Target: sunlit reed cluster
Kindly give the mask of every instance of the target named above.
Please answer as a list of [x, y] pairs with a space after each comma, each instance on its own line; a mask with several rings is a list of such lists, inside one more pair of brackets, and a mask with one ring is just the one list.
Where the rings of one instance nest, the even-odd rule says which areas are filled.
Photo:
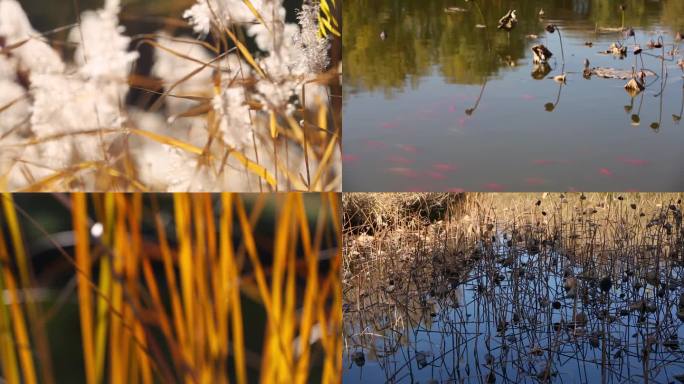
[[[331, 106], [331, 85], [339, 84], [339, 61], [332, 62], [329, 53], [332, 39], [339, 34], [333, 2], [304, 4], [300, 10], [285, 10], [281, 0], [240, 1], [224, 0], [199, 1], [163, 31], [154, 34], [128, 36], [120, 20], [123, 11], [119, 0], [106, 0], [100, 9], [83, 11], [74, 23], [52, 31], [36, 32], [18, 0], [0, 0], [0, 189], [27, 191], [63, 190], [104, 191], [334, 191], [340, 188], [339, 119]], [[136, 48], [152, 46], [155, 58], [146, 76]], [[149, 105], [131, 104], [126, 95], [134, 91], [143, 93]], [[298, 23], [286, 22], [287, 12], [298, 14]], [[67, 29], [66, 41], [56, 39]]]
[[[162, 208], [157, 196], [111, 194], [91, 196], [76, 194], [60, 199], [71, 212], [75, 244], [73, 257], [8, 195], [2, 195], [0, 243], [0, 289], [5, 299], [0, 306], [0, 375], [10, 383], [56, 382], [50, 352], [52, 336], [47, 334], [47, 314], [65, 310], [58, 303], [48, 307], [32, 296], [39, 284], [32, 271], [33, 262], [23, 240], [24, 222], [49, 238], [74, 276], [75, 285], [59, 286], [60, 294], [77, 302], [81, 339], [72, 341], [82, 349], [82, 382], [139, 383], [170, 382], [205, 383], [251, 382], [300, 383], [316, 380], [327, 383], [338, 382], [340, 367], [341, 298], [339, 276], [341, 256], [338, 250], [338, 200], [334, 194], [322, 195], [313, 215], [302, 194], [292, 194], [271, 199], [260, 195], [247, 205], [239, 195], [173, 195], [171, 210]], [[268, 210], [275, 209], [273, 241], [264, 247], [262, 233], [256, 231]], [[265, 329], [253, 329], [260, 321], [253, 312], [245, 312], [245, 303], [251, 301], [263, 308]]]

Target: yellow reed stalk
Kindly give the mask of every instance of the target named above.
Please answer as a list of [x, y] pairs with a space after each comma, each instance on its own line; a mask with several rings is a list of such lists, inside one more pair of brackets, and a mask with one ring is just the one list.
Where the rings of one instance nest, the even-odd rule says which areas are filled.
[[221, 330], [225, 330], [226, 317], [219, 317], [221, 312], [219, 309], [223, 298], [220, 294], [221, 275], [218, 268], [218, 244], [214, 210], [212, 204], [212, 195], [203, 193], [201, 202], [196, 209], [203, 211], [203, 215], [205, 223], [206, 258], [205, 259], [207, 271], [206, 287], [207, 303], [205, 303], [205, 321], [207, 325], [211, 350], [210, 354], [214, 375], [218, 379], [223, 377], [222, 375], [226, 370], [224, 366], [227, 357], [226, 338], [221, 337], [226, 334]]
[[271, 287], [271, 295], [273, 298], [273, 311], [276, 324], [280, 322], [283, 280], [287, 258], [289, 234], [292, 225], [290, 213], [291, 213], [291, 195], [288, 195], [284, 204], [276, 225], [278, 229], [276, 235], [273, 256], [273, 267]]
[[323, 37], [327, 37], [329, 32], [338, 37], [342, 36], [341, 35], [339, 29], [339, 24], [332, 11], [333, 7], [335, 7], [335, 0], [321, 0], [320, 3], [319, 26], [319, 36]]
[[202, 206], [203, 207], [199, 208], [204, 210], [204, 217], [206, 221], [206, 237], [208, 257], [210, 261], [215, 261], [218, 255], [217, 246], [216, 224], [214, 216], [215, 216], [212, 203], [213, 203], [211, 194], [204, 194], [204, 198], [202, 200]]
[[[105, 360], [107, 349], [108, 307], [111, 300], [112, 277], [111, 274], [111, 259], [109, 254], [105, 254], [100, 258], [99, 267], [99, 273], [98, 290], [102, 294], [98, 296], [97, 303], [95, 339], [96, 382], [101, 382], [104, 374]], [[108, 247], [112, 247], [113, 242], [112, 237], [114, 230], [115, 206], [114, 196], [111, 192], [103, 195], [93, 195], [94, 200], [99, 196], [103, 196], [102, 205], [102, 217], [99, 219], [104, 227], [102, 238], [103, 244]], [[101, 205], [96, 202], [96, 207]]]
[[173, 320], [178, 342], [181, 348], [183, 364], [188, 364], [191, 360], [191, 351], [187, 342], [185, 323], [182, 304], [177, 284], [174, 268], [174, 264], [164, 227], [161, 217], [157, 210], [155, 214], [155, 221], [160, 248], [171, 301], [172, 315]]
[[270, 111], [270, 133], [272, 138], [275, 139], [278, 137], [278, 126], [275, 111]]
[[175, 139], [171, 137], [162, 135], [152, 132], [139, 129], [130, 128], [131, 133], [150, 139], [159, 143], [180, 149], [186, 152], [191, 153], [197, 155], [201, 155], [205, 152], [203, 149], [187, 143], [180, 140]]
[[[313, 239], [302, 194], [290, 194], [277, 200], [277, 214], [272, 263], [268, 272], [258, 254], [254, 229], [267, 201], [262, 195], [255, 199], [248, 214], [240, 198], [232, 194], [221, 194], [221, 217], [216, 221], [211, 195], [174, 195], [173, 201], [177, 255], [171, 250], [156, 200], [152, 198], [159, 250], [166, 283], [159, 285], [142, 234], [143, 203], [141, 195], [106, 194], [92, 197], [96, 216], [105, 229], [100, 241], [107, 250], [95, 266], [90, 241], [87, 198], [82, 194], [72, 195], [73, 225], [77, 245], [73, 265], [77, 271], [78, 293], [86, 382], [137, 383], [148, 384], [159, 380], [158, 373], [172, 375], [165, 366], [167, 356], [160, 348], [168, 347], [177, 372], [183, 381], [196, 383], [228, 383], [225, 373], [234, 368], [238, 384], [247, 384], [247, 356], [241, 298], [241, 279], [256, 280], [256, 294], [266, 312], [267, 322], [262, 351], [262, 377], [264, 382], [286, 382], [303, 383], [308, 381], [311, 357], [309, 340], [314, 326], [321, 326], [325, 354], [323, 382], [339, 382], [341, 365], [338, 361], [341, 343], [337, 330], [341, 329], [341, 311], [326, 310], [331, 303], [341, 307], [339, 260], [333, 260], [329, 275], [319, 277], [319, 250], [330, 221], [328, 209], [338, 218], [336, 194], [322, 194], [320, 211]], [[15, 377], [28, 383], [37, 381], [35, 377], [27, 379], [28, 363], [33, 363], [25, 325], [22, 336], [21, 324], [37, 324], [23, 319], [22, 307], [14, 296], [14, 307], [0, 307], [0, 330], [11, 329], [7, 334], [0, 333], [0, 362], [5, 378]], [[0, 257], [0, 285], [11, 292], [14, 276]], [[234, 211], [243, 241], [238, 250], [233, 241]], [[300, 270], [307, 282], [302, 299], [297, 296], [297, 276]], [[253, 276], [241, 277], [243, 256], [249, 263]], [[100, 281], [97, 286], [92, 281], [93, 266], [100, 269]], [[5, 241], [0, 232], [0, 256]], [[22, 348], [13, 353], [15, 340]], [[168, 292], [160, 292], [160, 287], [167, 287]], [[303, 255], [299, 255], [300, 241]]]
[[[230, 321], [232, 325], [232, 338], [234, 361], [237, 379], [238, 384], [247, 384], [244, 334], [242, 320], [242, 312], [239, 285], [239, 276], [235, 260], [234, 249], [232, 239], [233, 204], [234, 200], [234, 194], [225, 193], [221, 195], [221, 203], [222, 207], [220, 233], [220, 269], [222, 276], [222, 295], [219, 297], [227, 297], [227, 307], [223, 310], [230, 313]], [[222, 340], [228, 340], [227, 337]]]
[[[4, 301], [0, 299], [0, 368], [3, 375], [9, 383], [20, 383], [20, 368], [18, 364], [17, 355], [15, 348], [15, 341], [13, 336], [11, 316]], [[0, 230], [0, 292], [5, 292], [6, 288], [3, 276], [9, 273], [9, 258], [3, 232], [4, 231]]]
[[247, 47], [240, 41], [230, 28], [224, 28], [225, 33], [227, 34], [236, 46], [241, 53], [243, 57], [255, 70], [259, 75], [261, 77], [265, 79], [268, 78], [267, 76], [260, 66], [259, 66]]
[[[294, 346], [296, 322], [296, 306], [297, 302], [296, 283], [296, 260], [297, 258], [295, 246], [296, 242], [292, 241], [292, 245], [288, 257], [285, 303], [284, 311], [281, 320], [282, 343], [286, 350], [280, 352], [286, 357], [280, 367], [285, 370], [278, 375], [281, 382], [284, 381], [290, 383], [292, 382], [295, 374], [294, 364], [295, 358], [293, 346]], [[285, 363], [292, 362], [289, 364]]]
[[26, 324], [23, 313], [20, 306], [20, 299], [18, 293], [18, 287], [13, 276], [8, 268], [3, 267], [3, 271], [5, 283], [9, 295], [10, 305], [10, 314], [12, 319], [13, 329], [15, 337], [23, 375], [23, 382], [30, 384], [35, 384], [37, 381], [34, 364], [32, 357], [32, 351]]
[[128, 286], [133, 296], [136, 296], [137, 288], [137, 282], [139, 274], [139, 266], [140, 256], [142, 249], [142, 230], [141, 225], [143, 205], [142, 204], [142, 196], [139, 192], [130, 195], [129, 209], [125, 212], [128, 214], [128, 223], [130, 236], [128, 237], [129, 241], [129, 249], [130, 257], [125, 260], [126, 274], [129, 282]]
[[[340, 354], [336, 354], [337, 348], [336, 349], [337, 342], [340, 338], [338, 334], [336, 324], [336, 318], [330, 315], [326, 314], [326, 303], [332, 286], [337, 286], [340, 284], [335, 281], [339, 281], [336, 277], [339, 271], [332, 267], [328, 277], [322, 285], [317, 300], [316, 314], [318, 321], [322, 324], [326, 324], [330, 321], [330, 328], [333, 332], [329, 333], [327, 329], [321, 333], [321, 340], [326, 358], [324, 362], [323, 383], [333, 383], [339, 381], [340, 374], [337, 370], [337, 356], [341, 356], [341, 348]], [[341, 310], [338, 311], [336, 307], [337, 301], [334, 300], [332, 310], [341, 313]]]
[[235, 196], [235, 203], [242, 232], [243, 239], [248, 256], [253, 267], [259, 291], [269, 316], [273, 317], [272, 311], [273, 307], [272, 299], [268, 291], [268, 285], [266, 279], [266, 275], [262, 264], [259, 259], [255, 241], [254, 239], [252, 227], [248, 219], [243, 205], [239, 197]]
[[85, 373], [87, 383], [92, 384], [96, 383], [96, 366], [94, 348], [92, 302], [92, 298], [89, 283], [91, 279], [90, 242], [90, 234], [87, 216], [87, 205], [86, 196], [82, 193], [76, 193], [72, 195], [72, 205], [73, 226], [75, 237], [75, 260], [82, 273], [77, 275], [77, 281], [82, 339], [82, 345], [84, 360]]
[[207, 264], [206, 231], [207, 232], [204, 205], [201, 201], [208, 195], [204, 194], [195, 194], [190, 201], [192, 209], [191, 214], [193, 221], [195, 232], [195, 240], [193, 243], [194, 267], [193, 276], [194, 281], [196, 313], [197, 317], [195, 330], [196, 338], [197, 364], [201, 372], [200, 381], [204, 378], [209, 369], [211, 360], [210, 355], [214, 356], [218, 354], [218, 341], [212, 333], [212, 325], [213, 319], [210, 315], [213, 311], [213, 307], [211, 298], [208, 294], [207, 279], [208, 276], [206, 268]]
[[123, 229], [123, 236], [117, 241], [122, 242], [126, 242], [127, 247], [121, 247], [116, 255], [116, 259], [121, 259], [120, 271], [116, 273], [116, 261], [115, 264], [115, 275], [118, 279], [121, 295], [120, 297], [122, 318], [119, 338], [113, 344], [115, 348], [121, 356], [119, 369], [122, 371], [119, 376], [124, 382], [128, 383], [132, 382], [137, 370], [137, 361], [134, 357], [131, 344], [136, 320], [133, 313], [132, 302], [135, 296], [130, 287], [132, 282], [130, 263], [135, 260], [134, 252], [136, 247], [131, 224], [135, 209], [135, 205], [133, 201], [128, 201], [125, 195], [118, 195], [117, 198], [119, 205], [118, 209], [122, 214], [124, 224]]
[[[314, 321], [314, 314], [317, 302], [317, 298], [320, 293], [318, 285], [318, 247], [311, 248], [305, 246], [305, 259], [307, 267], [307, 285], [305, 290], [301, 317], [300, 332], [300, 344], [299, 346], [301, 355], [296, 368], [296, 378], [295, 383], [303, 383], [307, 381], [308, 377], [308, 370], [310, 363], [310, 346], [309, 341]], [[305, 213], [303, 201], [299, 198], [297, 209], [302, 235], [302, 241], [305, 242], [309, 237], [306, 217], [302, 217]], [[319, 244], [327, 218], [324, 204], [319, 217], [317, 234], [315, 243]], [[319, 324], [325, 331], [326, 324]], [[326, 198], [321, 201], [325, 202]]]
[[[290, 255], [290, 233], [293, 228], [291, 216], [292, 199], [293, 195], [287, 195], [277, 222], [277, 227], [273, 258], [273, 266], [271, 286], [271, 293], [273, 306], [272, 311], [272, 317], [268, 318], [269, 323], [273, 322], [274, 324], [279, 325], [278, 329], [285, 349], [281, 351], [280, 345], [281, 341], [271, 333], [268, 334], [271, 336], [268, 344], [269, 356], [278, 356], [282, 355], [286, 359], [273, 359], [270, 365], [271, 369], [271, 375], [275, 376], [275, 380], [283, 380], [289, 369], [285, 362], [293, 360], [291, 354], [287, 347], [289, 339], [287, 336], [289, 324], [288, 325], [286, 317], [287, 308], [283, 309], [283, 279], [288, 271]], [[289, 284], [284, 293], [285, 300], [290, 299], [288, 290]]]
[[[2, 197], [3, 205], [3, 209], [12, 241], [15, 261], [19, 271], [19, 286], [27, 288], [31, 286], [31, 277], [29, 269], [30, 262], [24, 245], [22, 233], [17, 216], [12, 195], [8, 193], [3, 193]], [[42, 317], [37, 306], [31, 301], [27, 301], [26, 306], [28, 324], [37, 348], [36, 354], [41, 358], [43, 367], [42, 378], [46, 384], [52, 384], [51, 364], [47, 342], [47, 334], [39, 319]]]
[[158, 285], [156, 281], [150, 260], [146, 258], [142, 263], [143, 275], [149, 288], [149, 294], [155, 311], [159, 317], [158, 319], [160, 328], [163, 334], [167, 340], [173, 340], [171, 327], [168, 316], [165, 311]]
[[[341, 250], [340, 252], [332, 264], [326, 291], [331, 292], [333, 297], [332, 306], [330, 310], [331, 314], [326, 317], [330, 319], [329, 331], [324, 333], [323, 343], [326, 354], [326, 361], [324, 367], [324, 373], [329, 377], [328, 382], [339, 383], [342, 370], [342, 344], [341, 333], [343, 317], [341, 308], [343, 300], [341, 290], [340, 272], [341, 258]], [[318, 317], [325, 317], [321, 312]], [[324, 306], [321, 302], [321, 310]], [[326, 292], [325, 297], [329, 296]]]
[[[341, 381], [342, 367], [342, 342], [341, 333], [343, 317], [342, 312], [342, 306], [343, 302], [340, 273], [341, 265], [342, 261], [341, 248], [338, 248], [337, 253], [331, 263], [329, 274], [319, 296], [319, 310], [318, 315], [319, 319], [328, 319], [330, 323], [322, 334], [322, 343], [324, 347], [326, 358], [324, 364], [324, 381], [330, 383], [338, 383]], [[337, 244], [341, 244], [342, 240], [341, 223], [340, 217], [341, 213], [338, 196], [332, 192], [326, 194], [332, 213], [332, 221], [337, 237]], [[330, 292], [332, 292], [333, 299], [329, 315], [325, 315], [325, 303]]]
[[[122, 322], [127, 316], [124, 312], [123, 303], [123, 293], [122, 280], [125, 278], [124, 273], [124, 259], [129, 247], [126, 230], [125, 216], [121, 214], [116, 217], [114, 230], [113, 247], [113, 280], [110, 306], [118, 315], [111, 313], [110, 326], [109, 354], [110, 368], [110, 383], [115, 384], [126, 382], [124, 376], [126, 364], [126, 359], [129, 357], [127, 352], [120, 349], [123, 343], [124, 333]], [[124, 195], [115, 194], [116, 211], [125, 213], [127, 208]]]
[[214, 349], [212, 349], [212, 360], [220, 364], [214, 364], [215, 369], [219, 369], [219, 372], [226, 372], [223, 366], [227, 357], [227, 352], [226, 339], [221, 337], [226, 334], [221, 330], [225, 330], [226, 317], [219, 317], [220, 312], [218, 310], [223, 298], [220, 294], [221, 275], [219, 271], [219, 255], [217, 230], [213, 205], [213, 197], [209, 194], [205, 194], [200, 209], [204, 210], [204, 216], [206, 223], [206, 239], [207, 257], [206, 264], [209, 269], [209, 277], [207, 282], [207, 286], [209, 301], [208, 311], [206, 317], [211, 340]]
[[7, 291], [9, 295], [10, 305], [10, 314], [12, 319], [13, 329], [16, 340], [20, 362], [23, 374], [24, 382], [28, 384], [33, 384], [37, 382], [31, 348], [25, 320], [21, 308], [19, 304], [20, 300], [18, 293], [18, 288], [13, 276], [7, 268], [3, 268], [4, 280], [7, 287]]
[[11, 194], [4, 192], [2, 198], [3, 208], [5, 215], [5, 217], [12, 241], [13, 249], [19, 272], [20, 281], [23, 286], [28, 287], [30, 284], [30, 276], [28, 268], [28, 260], [24, 245], [20, 227], [17, 217], [12, 196]]
[[[147, 343], [145, 337], [145, 331], [142, 324], [140, 322], [136, 322], [135, 326], [135, 336], [137, 340], [140, 340], [141, 346], [137, 347], [138, 353], [134, 355], [134, 359], [139, 359], [140, 363], [140, 373], [142, 384], [151, 384], [155, 381], [152, 372], [152, 365], [148, 355], [141, 347], [147, 348]], [[165, 326], [161, 325], [162, 331], [165, 335], [168, 335], [168, 322], [164, 322]], [[160, 319], [164, 319], [161, 312], [159, 313]]]
[[268, 31], [272, 33], [272, 32], [269, 26], [258, 11], [254, 6], [250, 0], [243, 0], [243, 2], [250, 10], [255, 16], [258, 20]]
[[228, 154], [233, 157], [239, 162], [245, 166], [248, 170], [261, 178], [266, 182], [272, 187], [276, 187], [276, 181], [273, 175], [264, 167], [250, 160], [243, 154], [237, 151], [230, 149], [232, 150], [228, 150]]
[[318, 190], [320, 189], [319, 182], [323, 174], [328, 168], [328, 163], [332, 157], [338, 144], [338, 135], [333, 135], [319, 163], [318, 168], [313, 181], [312, 186], [313, 189]]
[[323, 136], [324, 137], [326, 136], [326, 132], [328, 128], [328, 111], [327, 104], [325, 103], [320, 103], [320, 105], [318, 111], [318, 116], [317, 121], [318, 127], [322, 129], [321, 130], [320, 132]]
[[[342, 372], [342, 349], [343, 349], [341, 333], [343, 320], [342, 309], [343, 303], [341, 282], [339, 276], [340, 269], [337, 267], [333, 270], [337, 272], [333, 278], [333, 283], [334, 287], [332, 290], [334, 299], [331, 307], [332, 316], [327, 316], [332, 320], [330, 327], [332, 334], [333, 345], [326, 355], [327, 364], [332, 381], [337, 383], [341, 381], [340, 379]], [[341, 261], [341, 253], [337, 258]]]
[[140, 342], [133, 344], [136, 353], [131, 353], [131, 362], [136, 363], [136, 368], [130, 376], [129, 374], [129, 379], [140, 379], [145, 382], [152, 380], [151, 373], [152, 368], [146, 351], [147, 346], [142, 325], [138, 319], [134, 316], [135, 303], [140, 295], [138, 287], [140, 274], [141, 258], [143, 244], [141, 223], [143, 214], [143, 202], [141, 194], [137, 193], [131, 195], [130, 208], [128, 211], [128, 221], [130, 228], [130, 251], [126, 258], [127, 288], [127, 294], [131, 299], [128, 307], [127, 316], [127, 324], [133, 324], [133, 334], [129, 333], [130, 337], [126, 338], [127, 346], [123, 347], [127, 350], [130, 348], [130, 344], [134, 337]]
[[[244, 245], [253, 268], [259, 294], [264, 306], [267, 316], [267, 326], [264, 344], [264, 349], [262, 353], [262, 363], [261, 382], [273, 382], [278, 370], [278, 366], [286, 356], [283, 356], [280, 352], [287, 350], [283, 345], [280, 332], [280, 324], [276, 320], [276, 315], [274, 311], [273, 299], [269, 293], [268, 285], [266, 281], [266, 275], [262, 264], [259, 259], [253, 235], [252, 225], [248, 219], [243, 204], [237, 195], [235, 205], [237, 209]], [[273, 348], [274, 343], [281, 348]]]
[[58, 182], [72, 176], [81, 171], [88, 169], [97, 169], [103, 166], [102, 162], [92, 161], [90, 162], [85, 162], [74, 165], [67, 169], [60, 171], [41, 179], [30, 185], [21, 189], [19, 192], [41, 192], [49, 189], [53, 191], [57, 189], [53, 185]]
[[194, 302], [193, 277], [193, 269], [192, 244], [190, 226], [190, 216], [189, 195], [185, 194], [173, 194], [176, 234], [179, 245], [178, 254], [178, 266], [180, 274], [180, 283], [181, 293], [185, 318], [186, 342], [191, 353], [189, 363], [192, 368], [196, 368], [196, 355], [197, 351], [195, 350], [196, 330]]
[[[244, 207], [240, 201], [239, 197], [236, 197], [236, 205], [246, 251], [252, 265], [260, 296], [264, 304], [264, 308], [269, 319], [268, 324], [268, 335], [273, 335], [277, 340], [279, 347], [279, 351], [286, 353], [289, 347], [284, 344], [279, 331], [281, 325], [275, 321], [275, 316], [273, 312], [273, 301], [268, 289], [264, 268], [258, 256], [253, 235], [252, 227], [248, 220]], [[290, 365], [291, 361], [287, 360], [287, 355], [280, 354], [276, 355], [280, 358], [286, 359], [285, 364]]]

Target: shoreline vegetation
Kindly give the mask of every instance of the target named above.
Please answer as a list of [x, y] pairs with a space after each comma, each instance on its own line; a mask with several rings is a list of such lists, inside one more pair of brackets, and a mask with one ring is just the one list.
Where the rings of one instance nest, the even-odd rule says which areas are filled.
[[[338, 191], [341, 185], [339, 103], [334, 100], [340, 86], [341, 61], [330, 55], [334, 40], [340, 37], [334, 1], [324, 1], [325, 6], [303, 4], [300, 9], [285, 9], [282, 0], [257, 1], [199, 0], [182, 14], [173, 15], [162, 29], [152, 33], [129, 36], [120, 21], [123, 16], [120, 0], [103, 0], [100, 9], [82, 11], [73, 23], [50, 31], [36, 31], [31, 24], [31, 17], [16, 0], [0, 0], [0, 189], [15, 191], [115, 191], [198, 192]], [[135, 91], [146, 103], [129, 105], [127, 96]], [[153, 58], [141, 58], [142, 50], [152, 50]], [[148, 74], [137, 73], [138, 68], [147, 66]]]
[[[483, 246], [494, 247], [503, 239], [497, 238], [505, 235], [513, 242], [519, 242], [526, 247], [548, 246], [559, 252], [571, 253], [576, 262], [589, 262], [593, 256], [601, 254], [612, 255], [627, 246], [633, 247], [631, 257], [646, 258], [652, 254], [679, 263], [683, 262], [684, 228], [682, 224], [682, 193], [579, 193], [346, 193], [343, 197], [343, 210], [345, 259], [350, 262], [354, 255], [382, 259], [399, 257], [406, 258], [418, 258], [437, 251], [449, 254], [470, 254]], [[622, 258], [630, 252], [622, 252]]]
[[[345, 260], [351, 264], [358, 255], [365, 262], [376, 260], [381, 263], [391, 263], [392, 259], [400, 258], [410, 261], [414, 258], [419, 259], [432, 253], [442, 253], [446, 256], [469, 255], [480, 252], [484, 246], [491, 251], [506, 237], [503, 245], [510, 246], [516, 243], [521, 247], [533, 249], [547, 247], [549, 251], [565, 253], [578, 263], [598, 263], [592, 267], [615, 268], [616, 262], [612, 256], [619, 256], [624, 262], [643, 260], [654, 262], [669, 260], [676, 264], [684, 262], [684, 227], [682, 223], [682, 201], [684, 195], [679, 193], [569, 193], [346, 193], [343, 197], [343, 212]], [[606, 256], [607, 259], [593, 260], [594, 256]]]

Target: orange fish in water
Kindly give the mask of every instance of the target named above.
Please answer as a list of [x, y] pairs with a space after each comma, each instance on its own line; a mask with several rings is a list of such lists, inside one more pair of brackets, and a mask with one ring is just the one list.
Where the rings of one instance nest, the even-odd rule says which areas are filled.
[[492, 182], [484, 185], [485, 188], [492, 191], [502, 191], [506, 188], [502, 185], [497, 183]]
[[541, 185], [545, 183], [545, 180], [541, 178], [534, 177], [530, 177], [525, 179], [526, 184], [534, 186]]
[[600, 174], [607, 176], [611, 176], [614, 174], [609, 169], [605, 168], [600, 168], [599, 171]]

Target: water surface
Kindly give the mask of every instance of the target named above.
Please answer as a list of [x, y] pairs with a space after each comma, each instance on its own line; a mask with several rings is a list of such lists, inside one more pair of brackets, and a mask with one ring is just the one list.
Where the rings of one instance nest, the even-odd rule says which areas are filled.
[[[682, 266], [670, 267], [662, 265], [656, 282], [628, 265], [616, 263], [610, 291], [602, 291], [597, 269], [577, 267], [561, 254], [530, 254], [503, 246], [493, 260], [486, 255], [475, 261], [454, 260], [446, 265], [440, 263], [440, 271], [427, 273], [419, 267], [405, 274], [390, 274], [390, 279], [376, 279], [378, 286], [365, 285], [363, 277], [353, 279], [346, 294], [344, 310], [345, 322], [344, 383], [544, 383], [671, 383], [684, 381], [683, 327], [684, 315], [677, 317], [683, 272]], [[567, 275], [575, 279], [577, 286], [568, 290], [565, 283]]]
[[[616, 190], [677, 191], [684, 187], [683, 157], [684, 129], [680, 121], [684, 102], [684, 74], [676, 62], [682, 58], [683, 45], [675, 44], [675, 31], [684, 31], [684, 3], [678, 0], [647, 1], [637, 0], [625, 1], [624, 21], [616, 2], [582, 0], [550, 2], [541, 0], [493, 1], [438, 0], [430, 1], [350, 0], [344, 4], [344, 55], [346, 63], [344, 105], [344, 188], [348, 191], [486, 190], [493, 191], [578, 190], [612, 191]], [[651, 69], [646, 90], [632, 98], [624, 89], [625, 79], [583, 78], [584, 59], [590, 60], [590, 66], [631, 71], [632, 67]], [[530, 47], [544, 43], [554, 54], [546, 70], [535, 71]], [[498, 20], [510, 7], [517, 9], [519, 24], [509, 33], [495, 29]], [[635, 38], [625, 39], [618, 29], [632, 25], [644, 54], [637, 58], [632, 52]], [[627, 45], [628, 55], [623, 58], [599, 53], [615, 42]], [[546, 24], [557, 24], [562, 36], [564, 61], [558, 33], [547, 33]], [[664, 49], [648, 49], [649, 40], [664, 40]], [[551, 78], [566, 72], [567, 82], [562, 85]], [[445, 12], [446, 7], [462, 8], [454, 13]], [[543, 7], [544, 19], [537, 15]]]

